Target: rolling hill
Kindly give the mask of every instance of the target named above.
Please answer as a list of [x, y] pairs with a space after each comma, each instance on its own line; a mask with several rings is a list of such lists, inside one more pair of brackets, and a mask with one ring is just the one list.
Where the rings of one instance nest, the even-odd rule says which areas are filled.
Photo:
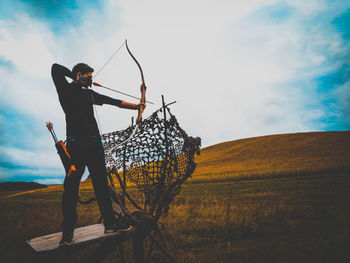
[[[196, 156], [197, 168], [191, 180], [182, 187], [180, 194], [174, 201], [167, 217], [162, 218], [162, 224], [167, 242], [178, 262], [230, 262], [234, 260], [240, 262], [350, 262], [348, 247], [350, 240], [350, 219], [348, 191], [350, 184], [350, 131], [342, 132], [320, 132], [274, 135], [230, 141], [203, 148], [200, 156]], [[43, 255], [36, 255], [25, 245], [25, 241], [31, 238], [61, 231], [61, 199], [63, 188], [61, 184], [46, 188], [0, 197], [0, 248], [1, 262], [86, 262], [94, 246], [79, 249], [73, 254], [63, 250], [56, 256], [48, 255], [45, 261]], [[87, 205], [78, 205], [78, 227], [95, 224], [100, 216], [97, 202]], [[80, 196], [85, 199], [94, 195], [90, 179], [80, 184]], [[155, 246], [151, 262], [164, 262], [160, 250]], [[126, 262], [132, 262], [131, 242], [124, 244]], [[119, 262], [114, 250], [104, 262]], [[151, 241], [147, 240], [145, 247], [151, 247]]]
[[273, 135], [243, 139], [225, 142], [201, 149], [201, 155], [196, 157], [197, 167], [190, 182], [228, 181], [245, 178], [255, 178], [277, 176], [297, 175], [321, 173], [350, 171], [350, 131], [333, 131], [329, 132], [315, 132]]

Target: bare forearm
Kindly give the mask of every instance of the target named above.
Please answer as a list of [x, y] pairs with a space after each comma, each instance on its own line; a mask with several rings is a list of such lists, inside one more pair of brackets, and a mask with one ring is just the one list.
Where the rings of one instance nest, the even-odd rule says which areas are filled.
[[119, 107], [122, 108], [128, 109], [132, 109], [137, 110], [138, 108], [138, 104], [131, 103], [124, 101], [122, 101]]

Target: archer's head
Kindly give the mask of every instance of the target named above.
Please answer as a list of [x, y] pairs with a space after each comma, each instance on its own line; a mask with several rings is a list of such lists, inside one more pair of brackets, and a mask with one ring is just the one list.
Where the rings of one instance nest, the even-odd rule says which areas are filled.
[[75, 77], [75, 81], [77, 82], [81, 79], [83, 80], [82, 84], [89, 84], [84, 80], [88, 79], [91, 80], [92, 78], [92, 74], [94, 71], [95, 70], [88, 65], [84, 63], [78, 63], [72, 68], [72, 72]]

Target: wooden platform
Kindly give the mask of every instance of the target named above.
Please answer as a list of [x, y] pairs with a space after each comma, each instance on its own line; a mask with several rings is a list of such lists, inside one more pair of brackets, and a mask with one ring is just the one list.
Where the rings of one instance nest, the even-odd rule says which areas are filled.
[[[72, 243], [69, 247], [90, 242], [92, 242], [105, 239], [106, 238], [118, 236], [123, 235], [127, 232], [132, 232], [132, 229], [126, 230], [121, 231], [108, 234], [104, 233], [104, 224], [95, 224], [88, 226], [75, 229], [73, 238]], [[37, 252], [44, 252], [54, 250], [60, 248], [59, 242], [60, 242], [62, 236], [62, 232], [58, 232], [60, 233], [56, 233], [44, 236], [39, 237], [26, 241], [27, 244]]]

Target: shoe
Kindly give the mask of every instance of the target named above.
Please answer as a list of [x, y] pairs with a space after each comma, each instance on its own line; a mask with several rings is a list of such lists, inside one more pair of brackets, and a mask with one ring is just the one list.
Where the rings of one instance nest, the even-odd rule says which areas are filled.
[[72, 244], [73, 234], [72, 232], [67, 233], [63, 232], [62, 237], [62, 238], [59, 244], [61, 245], [59, 246], [68, 246]]
[[105, 226], [105, 229], [104, 233], [107, 234], [113, 233], [116, 232], [124, 231], [128, 231], [132, 229], [132, 226], [129, 225], [124, 223], [115, 223], [115, 224], [107, 226]]

